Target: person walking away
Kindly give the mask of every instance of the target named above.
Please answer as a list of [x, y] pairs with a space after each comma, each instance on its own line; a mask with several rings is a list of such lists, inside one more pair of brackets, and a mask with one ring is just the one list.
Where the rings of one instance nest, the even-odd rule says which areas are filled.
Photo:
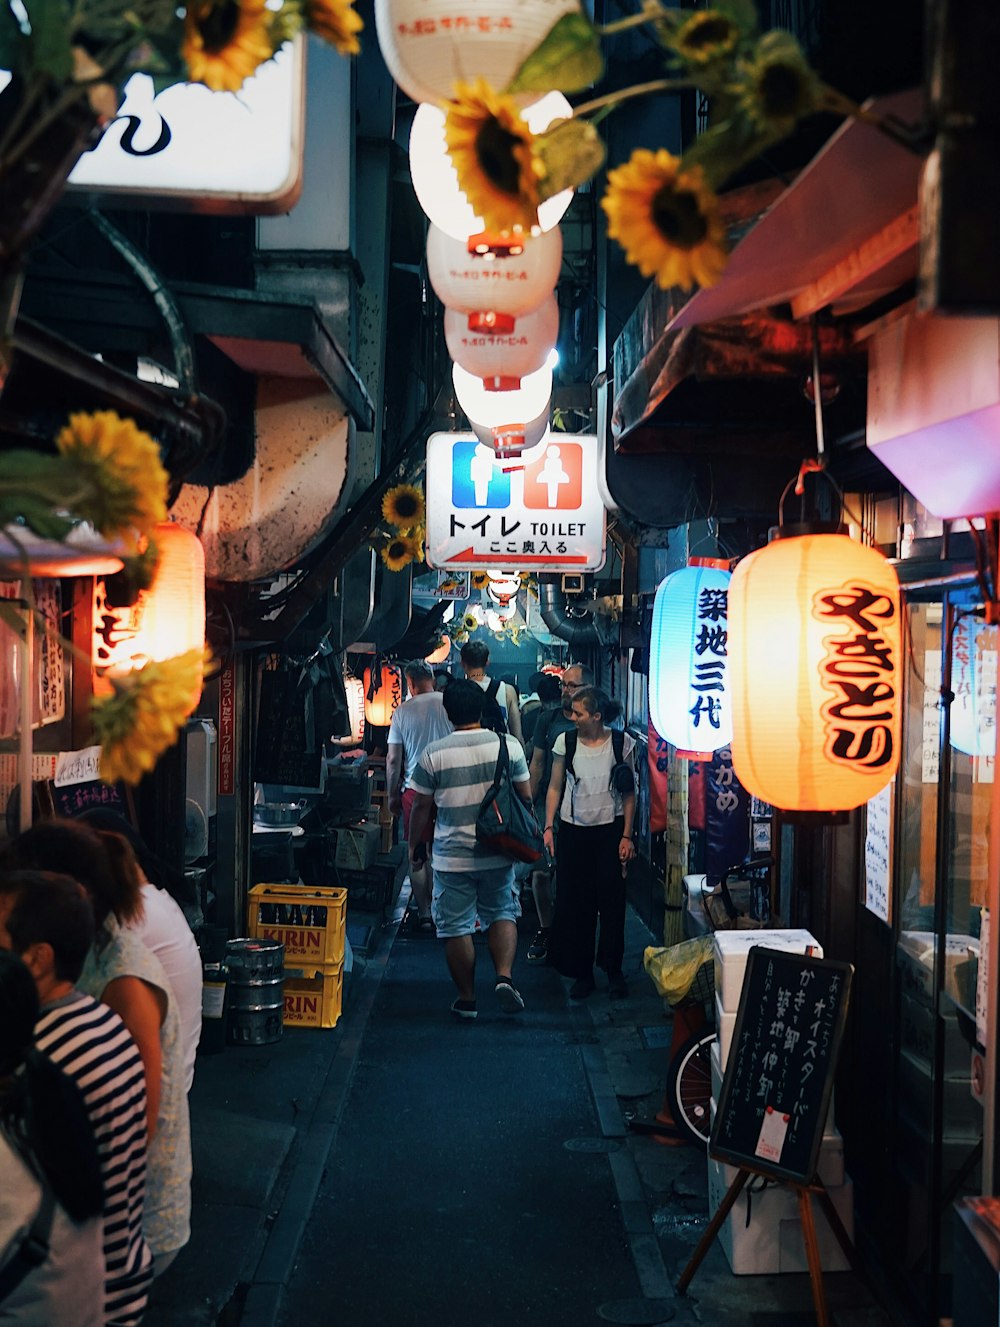
[[461, 664], [467, 680], [474, 682], [486, 693], [487, 701], [484, 705], [482, 716], [482, 727], [512, 734], [524, 750], [520, 712], [516, 690], [500, 679], [492, 679], [487, 672], [490, 656], [488, 647], [482, 641], [472, 640], [462, 646], [460, 653]]
[[[428, 744], [451, 733], [452, 726], [445, 712], [441, 693], [436, 690], [433, 671], [424, 661], [412, 661], [403, 669], [411, 696], [393, 712], [387, 739], [386, 775], [389, 811], [402, 818], [403, 839], [408, 841], [410, 819], [415, 793], [408, 783], [417, 762]], [[431, 876], [429, 862], [410, 869], [411, 890], [417, 909], [419, 931], [433, 935], [434, 924], [431, 915]], [[430, 855], [433, 826], [427, 825], [426, 842]]]
[[479, 916], [495, 971], [495, 992], [502, 1011], [518, 1012], [525, 1004], [511, 977], [517, 949], [517, 920], [520, 915], [512, 861], [479, 843], [474, 826], [480, 806], [494, 779], [501, 742], [506, 742], [514, 789], [526, 804], [530, 802], [528, 771], [520, 743], [510, 735], [499, 735], [481, 727], [484, 692], [473, 680], [454, 682], [444, 693], [444, 706], [455, 732], [426, 746], [410, 780], [416, 795], [411, 814], [409, 844], [411, 863], [420, 861], [424, 853], [423, 836], [433, 808], [437, 809], [433, 843], [433, 915], [438, 937], [444, 939], [447, 965], [458, 994], [450, 1009], [458, 1019], [476, 1019], [474, 930]]
[[[96, 1147], [79, 1091], [52, 1062], [34, 1047], [34, 1028], [39, 1006], [33, 978], [23, 962], [10, 952], [0, 952], [0, 1321], [24, 1327], [100, 1327], [103, 1322], [103, 1260], [101, 1254], [103, 1192]], [[44, 1251], [41, 1259], [25, 1246], [29, 1240]]]
[[574, 694], [570, 709], [576, 735], [562, 733], [554, 743], [551, 777], [547, 794], [544, 838], [550, 854], [555, 857], [558, 840], [556, 907], [549, 947], [550, 960], [563, 975], [574, 978], [569, 998], [584, 999], [594, 991], [595, 935], [600, 920], [600, 960], [607, 971], [609, 997], [624, 998], [628, 992], [623, 970], [627, 867], [636, 855], [632, 835], [635, 806], [634, 774], [630, 791], [620, 791], [615, 745], [621, 743], [621, 763], [629, 774], [635, 742], [627, 733], [614, 734], [607, 724], [616, 717], [620, 707], [596, 687], [584, 687]]
[[[529, 772], [536, 817], [542, 826], [550, 822], [544, 809], [552, 765], [552, 748], [557, 737], [562, 733], [575, 730], [570, 711], [572, 696], [585, 685], [593, 685], [594, 678], [591, 668], [579, 663], [573, 663], [566, 667], [559, 682], [554, 703], [547, 705], [537, 720], [534, 728], [532, 745], [529, 755]], [[553, 860], [549, 858], [543, 863], [534, 864], [531, 874], [531, 885], [539, 927], [527, 951], [528, 962], [546, 962], [554, 912], [556, 874]]]
[[190, 1125], [177, 1004], [161, 964], [130, 927], [142, 909], [140, 878], [132, 849], [120, 836], [97, 831], [82, 822], [55, 818], [35, 825], [12, 842], [5, 855], [9, 866], [55, 871], [80, 881], [90, 897], [97, 930], [77, 986], [118, 1013], [133, 1037], [143, 1060], [147, 1098], [147, 1176], [143, 1231], [154, 1257], [153, 1278], [164, 1272], [190, 1237], [191, 1171]]
[[146, 1094], [143, 1064], [134, 1040], [117, 1014], [74, 987], [93, 941], [94, 927], [92, 906], [82, 886], [67, 876], [38, 871], [15, 871], [0, 874], [0, 948], [21, 957], [33, 979], [41, 1009], [34, 1027], [35, 1045], [77, 1085], [92, 1126], [104, 1191], [103, 1225], [104, 1321], [108, 1327], [137, 1327], [145, 1311], [152, 1274], [152, 1255], [142, 1234], [143, 1202], [146, 1174]]

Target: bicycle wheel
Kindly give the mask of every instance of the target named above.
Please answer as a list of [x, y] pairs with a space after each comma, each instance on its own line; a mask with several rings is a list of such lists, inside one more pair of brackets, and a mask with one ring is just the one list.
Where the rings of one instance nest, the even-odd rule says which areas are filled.
[[715, 1030], [703, 1028], [686, 1041], [671, 1061], [668, 1071], [666, 1088], [671, 1114], [677, 1126], [690, 1142], [703, 1147], [707, 1144], [711, 1130], [710, 1106], [712, 1082], [711, 1077], [711, 1048], [716, 1039]]

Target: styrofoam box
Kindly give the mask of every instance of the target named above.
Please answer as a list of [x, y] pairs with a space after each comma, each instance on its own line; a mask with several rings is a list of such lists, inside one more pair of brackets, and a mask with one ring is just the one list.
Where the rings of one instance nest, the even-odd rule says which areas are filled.
[[721, 1094], [724, 1074], [722, 1064], [720, 1046], [717, 1038], [712, 1044], [710, 1053], [711, 1065], [711, 1082], [712, 1102], [717, 1104]]
[[[788, 1185], [770, 1185], [762, 1191], [741, 1192], [719, 1232], [719, 1238], [733, 1273], [739, 1275], [802, 1273], [808, 1271], [796, 1191]], [[828, 1272], [848, 1270], [849, 1265], [822, 1211], [814, 1201], [813, 1210], [822, 1268]], [[709, 1157], [708, 1167], [709, 1211], [711, 1215], [718, 1209], [732, 1181], [726, 1179], [726, 1171], [736, 1172]], [[853, 1238], [853, 1183], [845, 1175], [845, 1184], [827, 1190], [849, 1237]]]
[[736, 1011], [726, 1012], [722, 1006], [718, 993], [715, 998], [715, 1008], [717, 1043], [719, 1047], [720, 1063], [721, 1070], [724, 1074], [732, 1042], [737, 1015]]
[[774, 929], [776, 930], [718, 931], [714, 937], [715, 985], [722, 1010], [735, 1014], [738, 1008], [751, 948], [759, 946], [795, 953], [809, 953], [818, 958], [823, 958], [823, 949], [811, 933], [803, 929]]
[[[934, 969], [937, 941], [933, 932], [908, 931], [901, 932], [896, 952], [903, 991], [928, 1000], [934, 999]], [[949, 996], [961, 1002], [969, 997], [960, 984], [957, 971], [960, 967], [971, 962], [974, 955], [978, 955], [979, 941], [970, 935], [948, 934], [945, 943], [945, 960], [944, 989]]]

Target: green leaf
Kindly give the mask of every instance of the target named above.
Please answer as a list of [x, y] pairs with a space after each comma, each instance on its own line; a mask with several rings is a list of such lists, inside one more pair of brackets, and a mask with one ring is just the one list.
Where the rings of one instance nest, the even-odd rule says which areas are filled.
[[752, 34], [757, 30], [758, 16], [754, 0], [717, 0], [712, 7], [727, 15], [742, 29], [745, 34]]
[[586, 120], [571, 119], [562, 121], [535, 140], [535, 151], [545, 166], [545, 174], [539, 185], [539, 191], [543, 200], [567, 189], [576, 187], [593, 176], [602, 166], [605, 156], [604, 145], [594, 126]]
[[702, 133], [682, 157], [682, 169], [697, 165], [702, 167], [707, 182], [716, 190], [735, 172], [753, 160], [776, 139], [756, 131], [745, 117], [735, 114], [721, 121]]
[[0, 600], [0, 620], [19, 638], [24, 638], [26, 625], [25, 610], [10, 600]]
[[30, 0], [25, 5], [31, 29], [31, 63], [33, 72], [48, 75], [56, 84], [65, 84], [70, 80], [73, 69], [73, 59], [70, 38], [70, 18], [68, 6], [61, 0]]
[[565, 93], [579, 92], [597, 82], [604, 73], [604, 62], [597, 36], [589, 20], [582, 12], [566, 14], [558, 20], [535, 50], [528, 56], [507, 88], [508, 93], [561, 91]]
[[28, 41], [8, 4], [0, 0], [0, 68], [8, 70], [18, 75], [22, 70], [28, 54]]

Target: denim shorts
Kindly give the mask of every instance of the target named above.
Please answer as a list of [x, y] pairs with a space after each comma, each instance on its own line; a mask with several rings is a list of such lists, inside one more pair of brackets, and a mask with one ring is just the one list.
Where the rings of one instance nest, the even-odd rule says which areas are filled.
[[508, 920], [516, 923], [522, 912], [515, 887], [513, 865], [464, 872], [433, 868], [433, 888], [432, 915], [439, 938], [453, 938], [473, 934], [477, 915], [485, 931], [495, 921]]

